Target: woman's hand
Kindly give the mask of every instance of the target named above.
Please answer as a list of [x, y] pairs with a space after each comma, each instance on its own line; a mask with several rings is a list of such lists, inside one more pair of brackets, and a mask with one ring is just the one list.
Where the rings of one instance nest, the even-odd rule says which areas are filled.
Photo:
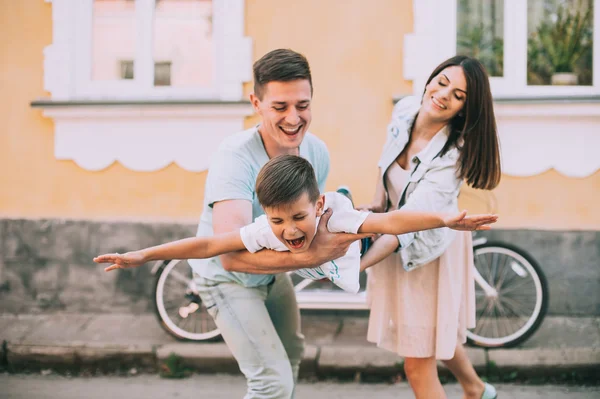
[[455, 230], [467, 231], [480, 230], [489, 230], [492, 228], [488, 225], [495, 223], [498, 219], [498, 215], [488, 214], [484, 214], [467, 216], [467, 211], [465, 210], [458, 214], [444, 218], [444, 222], [445, 226]]
[[105, 268], [104, 270], [108, 272], [113, 270], [131, 268], [138, 267], [146, 263], [146, 257], [142, 251], [135, 251], [122, 254], [117, 253], [111, 254], [105, 254], [94, 258], [93, 261], [97, 263], [112, 263], [112, 265]]

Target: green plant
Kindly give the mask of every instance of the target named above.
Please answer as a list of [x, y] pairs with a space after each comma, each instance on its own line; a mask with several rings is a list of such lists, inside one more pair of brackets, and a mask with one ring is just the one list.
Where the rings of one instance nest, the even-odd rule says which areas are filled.
[[564, 5], [560, 5], [555, 12], [538, 25], [537, 30], [532, 35], [528, 43], [528, 55], [530, 62], [541, 69], [544, 62], [549, 65], [552, 73], [569, 73], [574, 72], [579, 59], [591, 48], [592, 40], [591, 41], [592, 31], [591, 26], [592, 8], [588, 7], [584, 12], [581, 7], [574, 7], [574, 11], [569, 11]]
[[458, 30], [457, 45], [458, 53], [471, 56], [479, 60], [486, 68], [490, 76], [503, 76], [503, 42], [502, 38], [495, 37], [490, 27], [486, 26], [482, 23], [474, 26], [464, 26]]
[[164, 378], [178, 379], [188, 377], [192, 372], [183, 365], [183, 359], [179, 356], [174, 353], [170, 353], [168, 357], [165, 360], [160, 366], [160, 376]]

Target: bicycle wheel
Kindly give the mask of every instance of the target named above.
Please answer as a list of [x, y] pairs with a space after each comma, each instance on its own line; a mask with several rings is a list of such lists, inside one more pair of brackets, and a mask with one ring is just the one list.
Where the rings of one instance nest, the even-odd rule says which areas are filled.
[[202, 302], [193, 279], [192, 270], [187, 261], [181, 260], [164, 261], [156, 274], [154, 297], [155, 313], [162, 328], [170, 334], [180, 340], [207, 341], [220, 340], [220, 333], [213, 319]]
[[489, 242], [474, 247], [474, 258], [476, 271], [483, 279], [476, 278], [476, 327], [466, 333], [469, 344], [487, 348], [516, 346], [529, 338], [540, 326], [547, 312], [548, 302], [548, 288], [545, 276], [537, 263], [526, 253], [520, 249], [504, 243]]

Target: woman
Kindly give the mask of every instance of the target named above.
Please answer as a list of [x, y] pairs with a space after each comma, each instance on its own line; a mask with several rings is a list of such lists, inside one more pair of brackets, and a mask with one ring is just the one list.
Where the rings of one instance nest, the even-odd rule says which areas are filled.
[[[466, 329], [475, 326], [475, 301], [471, 234], [467, 232], [456, 234], [448, 229], [437, 229], [416, 233], [380, 237], [363, 258], [363, 268], [380, 262], [369, 271], [369, 294], [371, 305], [368, 340], [405, 358], [404, 370], [417, 399], [446, 398], [438, 377], [436, 363], [441, 359], [462, 385], [464, 398], [489, 399], [497, 396], [494, 388], [477, 377], [462, 345], [466, 340]], [[498, 140], [491, 93], [487, 73], [479, 61], [465, 56], [456, 56], [444, 62], [435, 69], [429, 78], [422, 98], [408, 97], [396, 104], [388, 130], [388, 137], [378, 165], [380, 170], [375, 197], [371, 204], [359, 208], [380, 212], [398, 208], [425, 211], [456, 211], [459, 189], [463, 179], [474, 188], [491, 190], [498, 185], [501, 174]]]

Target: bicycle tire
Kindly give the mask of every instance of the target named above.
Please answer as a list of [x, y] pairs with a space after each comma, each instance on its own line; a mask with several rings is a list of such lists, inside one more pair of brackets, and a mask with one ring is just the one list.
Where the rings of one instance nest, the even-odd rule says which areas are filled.
[[[180, 260], [165, 260], [157, 271], [154, 282], [153, 298], [154, 312], [161, 327], [165, 331], [178, 340], [184, 341], [207, 342], [220, 341], [222, 338], [218, 328], [216, 328], [207, 333], [193, 333], [180, 327], [170, 318], [167, 310], [164, 304], [164, 285], [169, 274]], [[198, 301], [200, 306], [199, 309], [202, 312], [206, 312], [206, 308], [202, 305], [200, 298], [195, 296], [193, 301]], [[208, 314], [206, 316], [211, 317]]]
[[[541, 268], [532, 256], [520, 248], [503, 242], [487, 242], [482, 244], [476, 245], [473, 249], [475, 259], [479, 254], [492, 253], [499, 253], [517, 260], [521, 266], [531, 273], [534, 285], [536, 285], [536, 277], [539, 284], [539, 290], [540, 302], [538, 306], [536, 301], [537, 312], [532, 314], [523, 327], [522, 327], [514, 333], [501, 338], [491, 338], [476, 334], [472, 330], [467, 331], [467, 342], [471, 345], [486, 348], [508, 348], [516, 346], [524, 342], [528, 339], [537, 331], [544, 319], [547, 313], [549, 300], [549, 293], [547, 279]], [[536, 290], [536, 298], [538, 293]]]

